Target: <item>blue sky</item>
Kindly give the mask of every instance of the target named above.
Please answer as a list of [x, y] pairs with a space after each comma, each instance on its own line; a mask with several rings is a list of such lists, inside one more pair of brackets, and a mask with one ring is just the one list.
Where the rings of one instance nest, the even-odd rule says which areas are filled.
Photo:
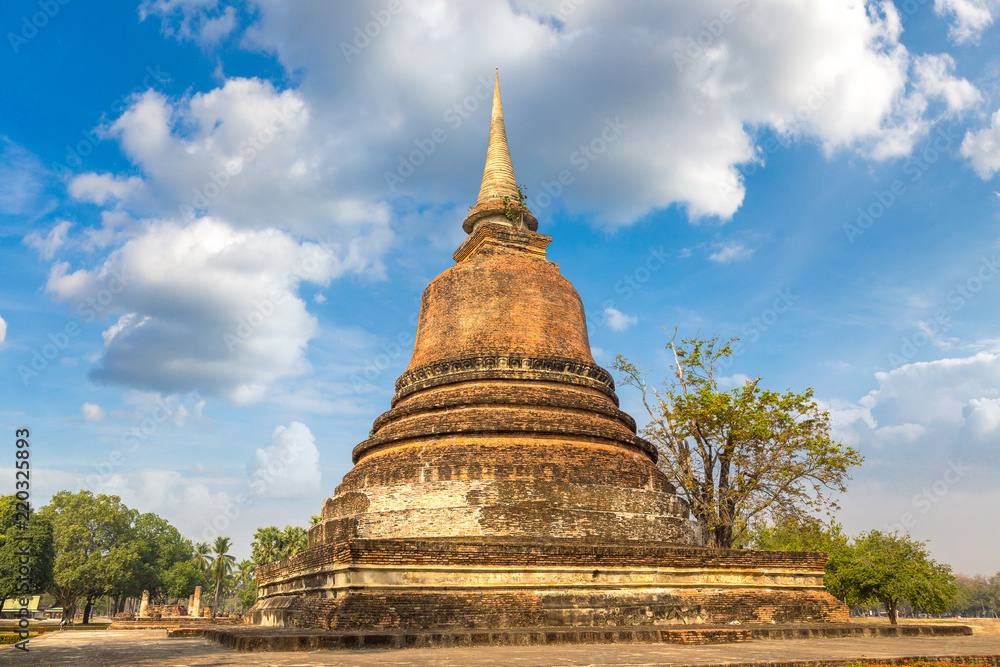
[[[63, 488], [119, 494], [128, 505], [165, 516], [196, 542], [228, 534], [244, 557], [256, 526], [307, 522], [350, 467], [350, 452], [389, 404], [395, 379], [408, 364], [420, 295], [464, 238], [460, 223], [478, 191], [485, 155], [493, 69], [499, 66], [512, 159], [543, 233], [554, 236], [548, 253], [582, 295], [596, 359], [608, 367], [618, 353], [665, 373], [664, 330], [742, 338], [727, 381], [758, 376], [773, 389], [812, 387], [833, 415], [837, 435], [867, 456], [837, 514], [849, 531], [905, 528], [960, 572], [993, 574], [1000, 569], [1000, 455], [1000, 340], [996, 328], [1000, 240], [1000, 66], [997, 0], [850, 1], [704, 0], [658, 4], [588, 0], [246, 3], [163, 0], [103, 3], [101, 13], [76, 0], [4, 4], [0, 114], [0, 421], [12, 442], [17, 427], [32, 430], [33, 497], [38, 505]], [[623, 390], [622, 405], [643, 423], [638, 396]], [[13, 480], [13, 441], [1, 474]]]

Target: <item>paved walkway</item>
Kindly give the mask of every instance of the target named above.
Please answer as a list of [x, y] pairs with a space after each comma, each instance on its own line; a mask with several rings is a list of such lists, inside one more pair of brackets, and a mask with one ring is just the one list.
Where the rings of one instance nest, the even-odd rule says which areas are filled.
[[0, 666], [120, 666], [139, 667], [224, 665], [382, 667], [452, 667], [508, 665], [520, 667], [642, 667], [686, 665], [761, 664], [777, 662], [872, 658], [955, 656], [1000, 656], [1000, 636], [980, 634], [962, 637], [854, 638], [811, 640], [766, 640], [737, 645], [688, 646], [656, 644], [573, 645], [538, 647], [489, 647], [380, 651], [236, 653], [203, 639], [167, 639], [165, 630], [111, 630], [105, 631], [72, 631], [49, 633], [31, 640], [28, 653], [8, 647], [0, 647]]

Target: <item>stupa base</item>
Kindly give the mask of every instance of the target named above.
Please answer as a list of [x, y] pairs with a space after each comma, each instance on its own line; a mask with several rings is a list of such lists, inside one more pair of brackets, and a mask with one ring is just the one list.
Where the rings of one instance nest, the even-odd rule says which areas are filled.
[[520, 541], [509, 538], [462, 538], [398, 539], [348, 539], [321, 545], [258, 569], [258, 601], [246, 616], [248, 623], [264, 626], [341, 631], [546, 628], [559, 627], [628, 628], [686, 625], [837, 623], [848, 621], [848, 609], [822, 588], [824, 553], [723, 550], [644, 543], [604, 544], [571, 540]]

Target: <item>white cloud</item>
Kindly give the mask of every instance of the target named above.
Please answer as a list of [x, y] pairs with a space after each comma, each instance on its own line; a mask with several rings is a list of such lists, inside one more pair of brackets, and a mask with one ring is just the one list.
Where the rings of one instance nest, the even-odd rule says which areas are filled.
[[993, 114], [991, 126], [977, 132], [967, 132], [961, 146], [961, 154], [970, 161], [978, 176], [984, 180], [990, 179], [1000, 168], [1000, 109]]
[[[289, 158], [276, 157], [274, 179], [247, 179], [248, 210], [274, 199], [274, 191], [316, 194], [324, 183], [335, 200], [351, 193], [366, 207], [389, 198], [417, 196], [423, 201], [462, 202], [474, 196], [485, 131], [490, 82], [477, 82], [503, 62], [508, 130], [516, 169], [534, 197], [564, 169], [574, 177], [564, 196], [569, 207], [594, 213], [607, 224], [626, 223], [678, 202], [693, 217], [729, 217], [743, 204], [744, 186], [737, 166], [760, 158], [755, 129], [768, 126], [785, 136], [816, 140], [828, 151], [857, 150], [878, 160], [906, 153], [931, 125], [926, 100], [941, 96], [952, 110], [967, 104], [975, 89], [949, 73], [949, 59], [926, 55], [916, 60], [899, 41], [903, 23], [891, 2], [764, 0], [746, 3], [718, 0], [649, 6], [641, 2], [586, 3], [561, 12], [559, 0], [525, 0], [514, 7], [505, 0], [485, 0], [474, 5], [448, 0], [431, 5], [406, 5], [355, 53], [345, 56], [344, 48], [372, 18], [368, 8], [341, 3], [309, 4], [262, 0], [240, 43], [275, 54], [289, 72], [306, 72], [300, 88], [280, 94], [298, 99], [309, 109], [308, 127], [288, 131]], [[160, 129], [177, 110], [197, 121], [193, 97], [190, 111], [148, 99], [118, 125], [125, 146], [152, 174], [155, 162], [164, 162], [158, 180], [184, 173], [160, 147], [180, 143], [170, 132], [140, 132], [148, 117]], [[143, 4], [143, 15], [159, 15], [167, 32], [191, 40], [202, 20], [213, 20], [225, 12], [220, 5], [163, 0]], [[391, 188], [385, 180], [414, 154], [420, 164]], [[622, 73], [656, 85], [621, 86]], [[206, 124], [196, 134], [216, 136], [227, 126]], [[446, 139], [422, 150], [435, 127]], [[587, 72], [586, 87], [569, 85], [581, 70]], [[197, 153], [206, 143], [187, 139], [183, 145]], [[723, 11], [732, 11], [732, 21], [720, 22]], [[216, 109], [230, 106], [217, 99]]]
[[[887, 447], [884, 454], [877, 455], [874, 460], [900, 467], [917, 466], [942, 457], [962, 457], [963, 461], [994, 467], [1000, 460], [1000, 399], [1000, 354], [981, 352], [974, 356], [908, 364], [889, 372], [880, 372], [874, 376], [879, 385], [855, 404], [837, 404], [832, 411], [838, 436], [865, 449]], [[899, 447], [906, 447], [905, 458], [900, 458]]]
[[24, 242], [30, 247], [37, 251], [40, 257], [45, 260], [52, 260], [56, 251], [64, 245], [70, 228], [73, 224], [68, 221], [61, 221], [51, 229], [47, 235], [42, 236], [37, 232], [33, 232], [25, 237]]
[[992, 554], [996, 553], [999, 526], [992, 515], [966, 511], [970, 507], [992, 507], [997, 500], [996, 479], [1000, 471], [1000, 354], [982, 352], [973, 356], [910, 364], [875, 376], [877, 387], [856, 402], [835, 401], [831, 406], [835, 436], [857, 448], [866, 459], [841, 501], [844, 509], [837, 515], [850, 533], [873, 529], [907, 531], [917, 539], [932, 539], [930, 546], [936, 558], [968, 572], [993, 572]]
[[106, 411], [97, 404], [88, 402], [85, 402], [81, 407], [81, 412], [85, 422], [98, 422], [104, 420], [107, 415]]
[[142, 179], [136, 176], [125, 178], [117, 177], [111, 174], [99, 174], [88, 172], [75, 177], [69, 182], [69, 192], [75, 199], [101, 205], [113, 200], [120, 200], [136, 196], [143, 186]]
[[724, 390], [728, 390], [736, 387], [745, 385], [749, 378], [747, 375], [739, 373], [730, 376], [718, 377], [717, 382], [720, 388]]
[[912, 444], [918, 441], [920, 437], [926, 434], [926, 428], [920, 424], [908, 423], [886, 426], [876, 429], [873, 435], [876, 443], [880, 445], [895, 446]]
[[319, 466], [319, 452], [315, 445], [315, 438], [309, 429], [300, 422], [293, 422], [288, 426], [277, 426], [271, 436], [271, 444], [262, 449], [257, 449], [252, 460], [247, 467], [251, 480], [250, 487], [256, 496], [271, 498], [288, 498], [312, 495], [320, 491], [321, 485], [321, 474]]
[[977, 42], [981, 34], [993, 21], [991, 6], [997, 3], [984, 0], [935, 0], [934, 5], [935, 12], [940, 16], [953, 15], [953, 19], [949, 31], [949, 38], [958, 43]]
[[623, 332], [638, 322], [638, 317], [633, 315], [627, 315], [612, 306], [608, 306], [604, 312], [605, 320], [605, 324], [614, 331]]
[[299, 283], [306, 281], [322, 285], [363, 263], [353, 243], [346, 247], [297, 241], [279, 230], [239, 230], [219, 220], [203, 218], [185, 225], [174, 222], [153, 222], [93, 269], [71, 270], [66, 262], [54, 265], [46, 289], [60, 300], [71, 299], [80, 304], [99, 303], [101, 317], [117, 317], [104, 332], [105, 351], [92, 377], [99, 381], [170, 393], [200, 390], [240, 405], [261, 400], [275, 381], [310, 371], [303, 352], [309, 340], [316, 335], [317, 323], [297, 294]]
[[752, 256], [754, 250], [746, 248], [743, 244], [734, 242], [726, 242], [724, 243], [715, 245], [718, 249], [707, 258], [711, 261], [724, 264], [745, 260]]
[[917, 57], [914, 62], [915, 86], [920, 93], [928, 97], [941, 99], [945, 102], [950, 113], [957, 113], [972, 107], [982, 101], [982, 96], [976, 87], [965, 79], [956, 78], [952, 73], [955, 68], [955, 61], [949, 54], [936, 55], [929, 54]]
[[0, 316], [0, 344], [4, 343], [6, 338], [7, 328], [7, 324], [5, 320]]
[[167, 36], [175, 36], [183, 40], [192, 41], [204, 48], [215, 46], [234, 31], [238, 22], [236, 10], [233, 6], [226, 6], [215, 0], [144, 0], [139, 7], [140, 20], [144, 21], [152, 14], [171, 18], [162, 22], [162, 31]]

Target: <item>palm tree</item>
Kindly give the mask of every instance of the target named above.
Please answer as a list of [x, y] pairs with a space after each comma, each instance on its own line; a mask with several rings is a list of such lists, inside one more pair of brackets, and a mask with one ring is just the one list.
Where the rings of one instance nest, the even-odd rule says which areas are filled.
[[216, 583], [213, 611], [218, 611], [218, 604], [220, 592], [223, 581], [230, 573], [235, 563], [235, 558], [227, 552], [231, 546], [231, 540], [227, 537], [218, 536], [216, 539], [212, 548], [215, 554], [211, 564], [211, 575]]
[[260, 527], [255, 531], [252, 545], [252, 556], [256, 565], [259, 566], [272, 562], [282, 557], [281, 550], [282, 546], [281, 541], [281, 531], [275, 526]]
[[194, 554], [192, 558], [199, 566], [203, 572], [207, 572], [212, 559], [211, 555], [211, 547], [205, 542], [194, 544]]
[[251, 584], [255, 577], [254, 577], [256, 566], [252, 561], [245, 559], [238, 563], [237, 568], [237, 580], [240, 588], [244, 588]]
[[280, 536], [282, 546], [282, 550], [280, 556], [283, 558], [294, 556], [298, 551], [305, 549], [308, 543], [308, 534], [307, 530], [299, 526], [288, 525], [281, 531]]

